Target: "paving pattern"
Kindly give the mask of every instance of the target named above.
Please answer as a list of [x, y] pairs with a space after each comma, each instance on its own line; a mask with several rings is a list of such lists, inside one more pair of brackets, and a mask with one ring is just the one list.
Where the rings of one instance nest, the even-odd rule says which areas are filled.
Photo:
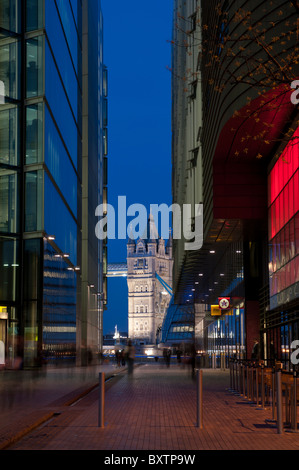
[[103, 450], [107, 451], [162, 450], [184, 451], [193, 450], [299, 450], [299, 434], [285, 431], [278, 435], [275, 423], [270, 422], [272, 415], [271, 408], [261, 409], [244, 398], [229, 391], [229, 373], [224, 371], [203, 369], [203, 429], [196, 427], [196, 381], [192, 380], [190, 369], [172, 365], [168, 368], [160, 364], [150, 364], [135, 368], [133, 377], [129, 377], [126, 371], [112, 383], [107, 382], [105, 393], [105, 428], [98, 427], [99, 390], [95, 389], [71, 406], [57, 407], [55, 414], [46, 422], [10, 447], [9, 450]]

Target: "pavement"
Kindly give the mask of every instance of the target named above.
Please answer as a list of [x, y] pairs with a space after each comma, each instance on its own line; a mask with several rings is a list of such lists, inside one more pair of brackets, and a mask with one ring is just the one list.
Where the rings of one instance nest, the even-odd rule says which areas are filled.
[[117, 367], [113, 361], [103, 365], [84, 367], [69, 367], [53, 366], [33, 371], [27, 370], [5, 370], [0, 372], [0, 450], [5, 449], [31, 431], [53, 417], [58, 409], [70, 406], [76, 401], [98, 386], [99, 382], [99, 372], [104, 372], [106, 380], [127, 369], [123, 367]]
[[[64, 390], [69, 389], [65, 396], [60, 389], [60, 396], [53, 396], [54, 400], [45, 399], [37, 405], [35, 410], [18, 417], [18, 433], [14, 435], [16, 421], [12, 420], [13, 426], [0, 426], [0, 443], [2, 450], [93, 450], [102, 451], [107, 459], [115, 459], [117, 455], [132, 455], [136, 452], [169, 451], [185, 453], [189, 451], [220, 450], [299, 450], [299, 433], [290, 433], [285, 427], [282, 434], [278, 434], [276, 424], [271, 421], [273, 411], [270, 407], [263, 409], [245, 398], [229, 390], [230, 383], [229, 372], [212, 369], [202, 369], [203, 391], [203, 402], [202, 429], [197, 426], [197, 387], [189, 368], [173, 364], [169, 368], [160, 362], [135, 366], [133, 375], [129, 376], [126, 369], [117, 370], [113, 367], [106, 371], [105, 378], [111, 377], [105, 384], [104, 417], [104, 426], [100, 428], [99, 413], [99, 389], [94, 380], [99, 371], [89, 372], [88, 380], [78, 388], [64, 385]], [[63, 387], [63, 373], [60, 378]]]

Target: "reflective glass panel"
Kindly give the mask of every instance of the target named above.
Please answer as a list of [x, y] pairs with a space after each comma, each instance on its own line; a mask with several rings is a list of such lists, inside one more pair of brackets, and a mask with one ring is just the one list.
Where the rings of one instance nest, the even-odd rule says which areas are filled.
[[19, 71], [20, 49], [20, 43], [16, 41], [0, 46], [0, 71], [1, 95], [5, 97], [5, 102], [9, 102], [12, 100], [18, 100], [20, 96], [20, 75]]
[[0, 27], [8, 31], [11, 31], [16, 33], [19, 32], [20, 26], [20, 0], [1, 0], [0, 5]]
[[26, 50], [27, 54], [26, 59], [26, 82], [27, 98], [39, 96], [43, 95], [43, 50], [44, 38], [42, 35], [37, 37], [26, 41]]
[[[73, 66], [70, 54], [63, 31], [56, 6], [54, 2], [47, 2], [46, 7], [46, 28], [48, 39], [52, 49], [54, 57], [62, 79], [69, 101], [75, 117], [77, 119], [77, 111], [78, 91], [78, 83], [74, 67], [77, 68], [75, 63]], [[63, 2], [66, 4], [69, 2]]]
[[77, 187], [78, 183], [77, 176], [68, 155], [55, 126], [49, 112], [46, 107], [45, 114], [45, 162], [55, 181], [70, 207], [75, 216], [77, 215]]
[[27, 31], [31, 31], [39, 29], [43, 27], [43, 4], [44, 2], [40, 0], [27, 0], [26, 5], [26, 29]]
[[69, 211], [46, 173], [44, 174], [45, 178], [44, 185], [45, 183], [44, 196], [44, 225], [46, 233], [50, 234], [55, 236], [55, 242], [62, 251], [70, 255], [70, 260], [75, 266], [77, 263], [77, 224]]
[[19, 267], [19, 243], [16, 239], [3, 237], [0, 237], [0, 280], [1, 278], [0, 287], [0, 303], [4, 301], [14, 301], [17, 299], [18, 293], [17, 287], [18, 283]]
[[50, 50], [48, 44], [46, 44], [46, 97], [58, 127], [75, 167], [77, 167], [78, 134], [78, 129], [72, 113], [55, 64]]
[[32, 232], [42, 230], [43, 226], [43, 170], [25, 173], [25, 232]]
[[2, 163], [15, 166], [18, 165], [19, 159], [19, 131], [18, 112], [18, 108], [14, 108], [5, 110], [0, 110], [0, 163]]
[[3, 170], [0, 173], [0, 232], [13, 233], [17, 233], [19, 228], [18, 219], [18, 180], [16, 172]]
[[26, 109], [26, 165], [31, 164], [38, 163], [43, 161], [43, 105], [44, 104], [40, 103], [35, 105], [29, 106]]

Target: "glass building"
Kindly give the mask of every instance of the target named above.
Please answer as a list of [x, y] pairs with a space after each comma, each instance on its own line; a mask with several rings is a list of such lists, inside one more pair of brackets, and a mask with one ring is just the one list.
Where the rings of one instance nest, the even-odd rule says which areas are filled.
[[103, 64], [103, 22], [100, 3], [76, 0], [1, 0], [0, 5], [0, 340], [4, 346], [6, 367], [13, 367], [17, 358], [21, 358], [25, 367], [37, 366], [45, 359], [69, 358], [83, 364], [87, 362], [87, 350], [97, 354], [102, 348], [102, 314], [105, 302], [105, 275], [104, 271], [106, 247], [95, 236], [95, 209], [107, 196], [107, 72]]
[[[291, 100], [290, 77], [280, 76], [276, 84], [264, 85], [270, 78], [265, 71], [269, 65], [259, 44], [274, 38], [283, 39], [270, 44], [274, 60], [270, 68], [279, 76], [278, 63], [289, 63], [294, 79], [298, 76], [298, 60], [291, 55], [296, 48], [295, 30], [298, 13], [295, 3], [284, 0], [269, 3], [261, 10], [259, 1], [193, 0], [186, 2], [175, 0], [173, 20], [172, 79], [172, 182], [173, 204], [203, 204], [203, 243], [201, 249], [187, 250], [183, 247], [184, 239], [173, 241], [174, 260], [173, 289], [175, 305], [194, 305], [195, 329], [195, 342], [197, 350], [219, 357], [221, 353], [228, 359], [251, 360], [253, 347], [257, 339], [260, 344], [260, 358], [272, 364], [274, 359], [282, 362], [284, 367], [292, 367], [291, 359], [292, 343], [299, 338], [299, 303], [298, 182], [298, 111]], [[241, 2], [250, 29], [238, 14]], [[264, 64], [266, 69], [255, 75], [257, 63]], [[189, 221], [191, 227], [195, 227], [196, 217], [195, 210]], [[180, 333], [174, 319], [171, 333]], [[172, 318], [172, 312], [169, 308], [169, 325]], [[228, 306], [223, 308], [222, 299]]]

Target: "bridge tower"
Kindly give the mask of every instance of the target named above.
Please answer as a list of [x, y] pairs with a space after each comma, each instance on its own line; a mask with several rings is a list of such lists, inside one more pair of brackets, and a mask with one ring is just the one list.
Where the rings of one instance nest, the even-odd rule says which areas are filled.
[[157, 278], [156, 273], [172, 288], [172, 269], [173, 265], [172, 256], [172, 239], [170, 234], [167, 244], [158, 234], [152, 214], [150, 214], [148, 221], [146, 233], [140, 238], [136, 240], [129, 239], [127, 245], [127, 271], [128, 293], [128, 318], [129, 338], [139, 345], [156, 345], [157, 333], [161, 327], [171, 296], [164, 288]]

